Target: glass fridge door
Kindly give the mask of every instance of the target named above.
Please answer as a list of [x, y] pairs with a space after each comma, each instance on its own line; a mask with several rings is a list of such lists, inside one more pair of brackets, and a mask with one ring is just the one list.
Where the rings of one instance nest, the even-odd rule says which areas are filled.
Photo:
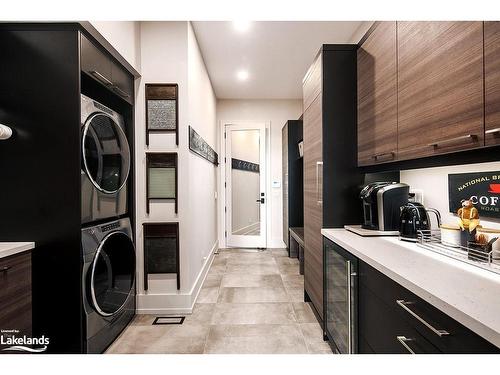
[[329, 339], [333, 340], [338, 351], [342, 354], [355, 353], [357, 344], [356, 336], [357, 316], [356, 306], [357, 288], [356, 280], [357, 264], [357, 259], [337, 245], [329, 241], [325, 241], [325, 326]]

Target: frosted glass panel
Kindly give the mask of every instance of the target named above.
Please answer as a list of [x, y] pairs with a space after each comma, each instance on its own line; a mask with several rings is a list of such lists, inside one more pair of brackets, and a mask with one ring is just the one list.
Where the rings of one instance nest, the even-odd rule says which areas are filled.
[[232, 234], [237, 235], [247, 235], [256, 236], [260, 235], [260, 167], [259, 163], [260, 153], [260, 132], [257, 130], [236, 130], [231, 132], [231, 164], [232, 222]]
[[175, 168], [151, 168], [149, 172], [149, 197], [153, 199], [158, 198], [168, 199], [172, 199], [176, 198], [175, 193]]

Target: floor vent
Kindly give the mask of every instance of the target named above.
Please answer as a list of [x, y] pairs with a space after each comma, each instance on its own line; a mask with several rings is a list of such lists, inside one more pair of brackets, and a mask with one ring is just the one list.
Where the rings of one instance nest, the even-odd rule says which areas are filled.
[[183, 324], [185, 317], [156, 317], [152, 324], [155, 325], [162, 325], [179, 324]]

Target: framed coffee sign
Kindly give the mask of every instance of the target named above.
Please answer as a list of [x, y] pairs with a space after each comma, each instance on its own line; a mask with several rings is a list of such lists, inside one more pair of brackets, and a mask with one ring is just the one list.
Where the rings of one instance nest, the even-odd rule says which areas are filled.
[[449, 211], [456, 213], [461, 206], [461, 199], [471, 199], [476, 208], [478, 209], [480, 216], [487, 217], [500, 218], [500, 171], [495, 171], [491, 172], [452, 174], [448, 174], [449, 202]]

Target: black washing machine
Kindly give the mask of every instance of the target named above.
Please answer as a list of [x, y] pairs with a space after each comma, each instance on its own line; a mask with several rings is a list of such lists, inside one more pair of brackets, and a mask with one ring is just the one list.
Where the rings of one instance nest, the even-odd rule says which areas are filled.
[[129, 145], [127, 139], [124, 119], [121, 115], [98, 102], [84, 95], [81, 95], [81, 187], [82, 191], [81, 198], [81, 213], [82, 224], [85, 224], [121, 216], [127, 214], [127, 180], [130, 172], [131, 156]]
[[133, 241], [131, 225], [128, 217], [92, 227], [82, 229], [83, 278], [82, 283], [84, 315], [84, 327], [85, 349], [87, 353], [101, 353], [112, 343], [133, 317], [135, 313], [135, 275], [136, 255]]

